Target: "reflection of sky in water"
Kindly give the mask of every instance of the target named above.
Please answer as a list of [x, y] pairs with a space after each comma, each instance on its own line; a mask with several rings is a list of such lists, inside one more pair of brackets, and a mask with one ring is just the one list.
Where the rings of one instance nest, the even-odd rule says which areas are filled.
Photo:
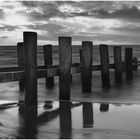
[[[60, 107], [64, 108], [60, 110], [59, 106], [59, 102], [55, 101], [51, 104], [53, 108], [49, 107], [50, 108], [44, 107], [44, 102], [40, 102], [38, 106], [38, 121], [37, 130], [38, 130], [37, 134], [37, 138], [60, 138], [59, 134], [64, 132], [66, 131], [61, 127], [65, 127], [65, 123], [69, 129], [71, 129], [69, 133], [72, 133], [72, 138], [86, 138], [85, 134], [91, 135], [98, 133], [106, 135], [106, 134], [111, 135], [111, 134], [125, 135], [129, 138], [129, 136], [134, 136], [139, 137], [140, 129], [140, 105], [122, 104], [109, 104], [108, 111], [104, 105], [104, 111], [102, 107], [102, 112], [100, 111], [101, 109], [101, 104], [97, 103], [84, 103], [73, 102], [73, 104], [69, 104], [65, 105], [65, 103]], [[15, 139], [18, 135], [19, 139], [25, 133], [20, 133], [20, 129], [24, 126], [23, 123], [23, 119], [20, 114], [19, 116], [18, 107], [14, 104], [11, 108], [1, 109], [0, 110], [0, 131], [1, 129], [0, 137], [4, 135], [5, 136], [6, 135], [10, 137], [15, 137]], [[8, 102], [4, 101], [0, 103], [1, 104], [7, 103]], [[71, 117], [68, 116], [71, 114]], [[96, 135], [97, 137], [98, 139], [98, 135]], [[103, 104], [106, 105], [108, 104]], [[62, 114], [59, 113], [61, 112]], [[33, 117], [32, 115], [31, 118]], [[113, 139], [113, 135], [112, 136]]]
[[135, 132], [138, 131], [139, 133], [140, 124], [137, 122], [139, 122], [140, 112], [140, 106], [138, 105], [130, 105], [132, 106], [127, 105], [123, 105], [119, 106], [109, 105], [109, 111], [105, 113], [103, 113], [99, 112], [97, 108], [100, 106], [97, 104], [95, 104], [95, 108], [94, 113], [95, 122], [94, 126], [97, 128], [107, 129], [111, 129], [126, 130], [130, 130]]

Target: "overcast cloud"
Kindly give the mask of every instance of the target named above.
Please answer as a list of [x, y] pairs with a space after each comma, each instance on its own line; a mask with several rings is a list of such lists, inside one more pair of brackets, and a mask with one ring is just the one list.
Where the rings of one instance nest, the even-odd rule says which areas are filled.
[[81, 41], [86, 40], [93, 41], [94, 44], [104, 43], [113, 44], [140, 44], [140, 38], [139, 40], [140, 32], [140, 2], [136, 1], [123, 1], [125, 2], [119, 1], [6, 1], [0, 1], [0, 45], [12, 45], [18, 42], [23, 40], [23, 31], [33, 31], [38, 33], [38, 44], [50, 43], [57, 44], [58, 42], [58, 36], [72, 36], [73, 40], [73, 44], [76, 43], [81, 44]]

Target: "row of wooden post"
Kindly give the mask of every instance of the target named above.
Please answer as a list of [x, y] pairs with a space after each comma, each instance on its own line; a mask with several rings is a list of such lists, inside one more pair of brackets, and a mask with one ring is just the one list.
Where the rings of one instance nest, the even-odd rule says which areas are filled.
[[[25, 69], [24, 70], [24, 75], [25, 76], [21, 75], [19, 82], [20, 91], [23, 92], [25, 88], [25, 105], [36, 105], [37, 103], [37, 33], [31, 32], [24, 32], [23, 37], [23, 43], [18, 43], [17, 45], [18, 57], [18, 62], [19, 68]], [[71, 76], [72, 53], [72, 42], [71, 37], [59, 37], [59, 99], [62, 100], [70, 100], [70, 96]], [[82, 92], [89, 93], [92, 91], [92, 64], [93, 46], [92, 42], [88, 41], [83, 41], [82, 44], [82, 48], [80, 51], [80, 55], [82, 86]], [[100, 55], [101, 69], [102, 87], [105, 88], [109, 88], [110, 86], [109, 65], [109, 57], [108, 46], [103, 44], [99, 46]], [[113, 49], [114, 55], [115, 75], [115, 79], [116, 83], [121, 83], [122, 79], [122, 73], [123, 69], [121, 53], [121, 48], [122, 47], [118, 46]], [[132, 48], [126, 48], [125, 51], [126, 76], [128, 79], [132, 78], [133, 73], [132, 64]], [[46, 69], [49, 65], [53, 65], [52, 56], [52, 45], [45, 45], [44, 47], [43, 45], [44, 57], [45, 67]], [[54, 86], [54, 77], [46, 77], [46, 87], [50, 87]]]

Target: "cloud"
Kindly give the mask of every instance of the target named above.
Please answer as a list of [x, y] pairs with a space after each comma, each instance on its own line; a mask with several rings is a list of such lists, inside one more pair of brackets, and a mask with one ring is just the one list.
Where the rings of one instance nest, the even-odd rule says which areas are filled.
[[21, 1], [22, 4], [26, 7], [30, 7], [30, 8], [38, 6], [38, 4], [41, 2], [33, 1]]
[[109, 14], [113, 17], [117, 17], [116, 18], [118, 17], [123, 18], [132, 18], [130, 19], [137, 18], [135, 19], [140, 18], [140, 10], [135, 6], [130, 7], [132, 8], [126, 7], [125, 7], [122, 9], [117, 10]]
[[35, 20], [47, 20], [50, 18], [55, 17], [59, 17], [63, 18], [79, 16], [87, 16], [91, 17], [94, 16], [100, 18], [126, 18], [135, 19], [140, 17], [140, 11], [138, 7], [139, 6], [140, 8], [140, 2], [128, 2], [104, 1], [82, 1], [78, 2], [72, 1], [21, 1], [15, 2], [0, 2], [1, 6], [0, 7], [0, 14], [2, 11], [7, 12], [17, 12], [27, 16], [34, 21]]
[[132, 25], [134, 26], [129, 26], [115, 27], [111, 29], [121, 32], [128, 32], [132, 34], [133, 33], [140, 33], [140, 26], [136, 26]]
[[25, 11], [26, 15], [27, 15], [31, 18], [30, 19], [34, 21], [35, 20], [47, 20], [52, 17], [61, 16], [61, 13], [58, 8], [57, 4], [53, 3], [55, 2], [40, 1], [42, 2], [38, 1], [24, 1], [22, 2], [21, 2], [23, 6], [24, 6], [28, 9]]
[[57, 33], [61, 31], [63, 28], [63, 26], [51, 23], [47, 23], [49, 24], [40, 24], [32, 25], [28, 25], [25, 27], [32, 29], [40, 30], [48, 32], [54, 34], [52, 33]]
[[135, 6], [129, 7], [123, 6], [123, 8], [121, 9], [115, 10], [110, 12], [106, 10], [102, 9], [104, 8], [97, 10], [93, 10], [92, 13], [93, 15], [99, 18], [112, 18], [116, 19], [114, 18], [130, 19], [139, 19], [140, 17], [140, 10]]
[[0, 8], [3, 12], [3, 14], [9, 14], [14, 13], [15, 14], [17, 12], [25, 11], [26, 9], [26, 8], [22, 6], [20, 2], [16, 1], [0, 1]]
[[63, 25], [59, 25], [52, 23], [45, 23], [47, 24], [43, 24], [29, 25], [25, 26], [26, 28], [31, 30], [34, 31], [36, 30], [38, 33], [38, 39], [41, 40], [49, 40], [54, 41], [55, 39], [55, 42], [60, 34], [61, 36], [63, 32], [64, 33], [63, 31], [65, 27], [61, 26]]
[[3, 9], [0, 9], [0, 19], [3, 19], [4, 14]]
[[72, 2], [74, 3], [65, 2], [64, 4], [72, 5], [70, 6], [75, 7], [83, 9], [85, 11], [89, 11], [95, 9], [93, 10], [97, 9], [95, 10], [102, 8], [104, 8], [108, 10], [109, 9], [115, 8], [113, 6], [114, 2], [108, 1], [81, 1], [79, 2]]
[[6, 25], [2, 24], [4, 25], [0, 26], [0, 30], [5, 31], [17, 31], [15, 30], [20, 29], [20, 27], [10, 25]]
[[0, 36], [1, 39], [5, 39], [9, 37], [7, 36]]
[[58, 9], [59, 9], [61, 14], [63, 13], [63, 16], [71, 17], [80, 16], [86, 16], [93, 18], [91, 17], [104, 18], [112, 18], [117, 19], [115, 18], [128, 19], [136, 19], [140, 18], [140, 2], [136, 2], [128, 1], [130, 2], [125, 2], [119, 1], [121, 2], [111, 1], [83, 1], [81, 2], [75, 2], [71, 3], [65, 2], [66, 3], [61, 3], [61, 5], [57, 5]]
[[4, 10], [0, 9], [0, 16], [3, 15], [3, 11]]
[[26, 16], [30, 19], [30, 21], [48, 20], [49, 18], [58, 16], [63, 16], [63, 14], [61, 15], [61, 13], [58, 8], [58, 4], [54, 3], [56, 2], [39, 1], [7, 1], [9, 2], [5, 1], [0, 1], [0, 16], [3, 15], [3, 17], [4, 17], [10, 14], [17, 14], [21, 15]]
[[95, 34], [93, 35], [95, 36], [91, 35], [83, 36], [85, 35], [74, 35], [72, 39], [74, 41], [80, 41], [80, 43], [85, 40], [88, 41], [92, 41], [94, 45], [95, 44], [105, 44], [112, 45], [117, 44], [115, 45], [123, 44], [127, 45], [128, 44], [139, 44], [139, 36], [135, 36], [128, 34], [129, 35], [125, 34], [109, 34], [105, 33], [107, 34], [101, 33], [103, 34], [99, 33], [97, 33]]
[[[136, 35], [139, 36], [140, 32], [139, 19], [140, 21], [140, 2], [132, 2], [110, 1], [12, 1], [8, 2], [2, 1], [4, 2], [0, 2], [0, 29], [1, 33], [3, 32], [2, 36], [10, 35], [11, 33], [13, 38], [17, 38], [23, 33], [21, 32], [26, 30], [38, 32], [38, 39], [44, 41], [46, 40], [57, 41], [57, 37], [61, 35], [68, 36], [72, 36], [75, 41], [89, 40], [105, 42], [108, 41], [113, 42], [118, 41], [123, 42], [124, 41], [129, 42], [131, 36], [134, 41], [140, 41], [134, 38], [134, 35], [137, 39]], [[12, 21], [15, 21], [16, 15], [23, 17], [25, 24], [20, 20], [23, 23], [16, 26], [15, 27]], [[14, 17], [9, 19], [11, 12]]]

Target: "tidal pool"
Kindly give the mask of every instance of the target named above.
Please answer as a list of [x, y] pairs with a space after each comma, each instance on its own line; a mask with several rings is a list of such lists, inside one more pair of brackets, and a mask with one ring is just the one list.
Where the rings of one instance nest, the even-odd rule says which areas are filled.
[[0, 107], [0, 138], [35, 138], [40, 139], [45, 138], [43, 139], [51, 138], [55, 139], [60, 138], [77, 138], [84, 139], [93, 138], [91, 139], [98, 138], [127, 138], [125, 139], [132, 138], [140, 138], [140, 104], [115, 104], [103, 103], [81, 102], [55, 101], [51, 101], [39, 102], [37, 107], [35, 106], [30, 106], [24, 107], [23, 103], [13, 102], [6, 102], [2, 101]]

